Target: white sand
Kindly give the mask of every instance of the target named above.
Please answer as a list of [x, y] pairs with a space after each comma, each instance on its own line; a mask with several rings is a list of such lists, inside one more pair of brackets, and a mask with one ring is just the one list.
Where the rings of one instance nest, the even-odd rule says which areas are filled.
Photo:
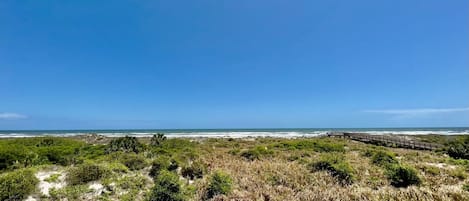
[[104, 186], [101, 184], [97, 182], [93, 182], [89, 185], [89, 189], [93, 190], [93, 194], [96, 196], [97, 196], [101, 195], [104, 189]]
[[29, 197], [25, 200], [23, 201], [37, 201], [37, 199], [31, 196], [27, 196]]
[[444, 163], [424, 163], [427, 165], [437, 167], [441, 169], [441, 168], [446, 169], [454, 169], [457, 167], [453, 165], [449, 165]]
[[[43, 170], [36, 173], [35, 176], [38, 178], [39, 182], [39, 189], [41, 193], [47, 196], [49, 196], [49, 190], [52, 188], [58, 189], [62, 188], [66, 185], [65, 180], [65, 175], [63, 172], [59, 171], [47, 171]], [[50, 182], [44, 180], [48, 179], [51, 175], [54, 175], [55, 174], [60, 174], [60, 175], [57, 182]]]

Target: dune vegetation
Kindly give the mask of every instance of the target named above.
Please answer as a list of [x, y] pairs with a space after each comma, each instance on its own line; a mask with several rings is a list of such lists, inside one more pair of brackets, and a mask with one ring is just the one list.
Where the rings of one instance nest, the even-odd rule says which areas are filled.
[[[187, 139], [167, 138], [162, 134], [149, 138], [126, 137], [107, 139], [101, 142], [90, 143], [79, 139], [52, 137], [43, 137], [0, 140], [0, 200], [149, 200], [153, 201], [168, 200], [351, 200], [469, 200], [469, 159], [467, 154], [469, 149], [469, 137], [458, 137], [445, 141], [438, 141], [446, 145], [441, 150], [433, 151], [414, 150], [379, 146], [342, 139], [320, 137], [316, 138], [283, 139], [273, 138], [254, 138], [232, 139], [228, 138], [198, 139]], [[437, 137], [433, 136], [426, 139], [430, 141]]]

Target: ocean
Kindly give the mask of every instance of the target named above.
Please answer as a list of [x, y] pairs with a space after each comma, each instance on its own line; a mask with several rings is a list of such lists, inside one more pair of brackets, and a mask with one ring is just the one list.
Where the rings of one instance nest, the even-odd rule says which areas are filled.
[[275, 129], [271, 128], [263, 129], [136, 129], [124, 130], [120, 129], [116, 130], [35, 130], [0, 130], [0, 138], [23, 137], [50, 136], [71, 136], [91, 134], [96, 134], [111, 137], [116, 137], [128, 135], [138, 137], [147, 137], [157, 133], [163, 133], [169, 137], [189, 137], [194, 138], [198, 137], [225, 138], [261, 137], [278, 137], [283, 138], [306, 137], [315, 137], [320, 136], [332, 131], [355, 132], [359, 132], [373, 134], [390, 134], [413, 135], [438, 134], [443, 135], [454, 135], [469, 134], [469, 127], [449, 127], [447, 128], [440, 127], [436, 128], [289, 128]]

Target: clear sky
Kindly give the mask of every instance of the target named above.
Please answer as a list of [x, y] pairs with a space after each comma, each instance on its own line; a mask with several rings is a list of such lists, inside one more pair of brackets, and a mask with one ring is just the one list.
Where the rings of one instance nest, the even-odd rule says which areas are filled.
[[76, 129], [137, 128], [255, 128], [278, 127], [404, 127], [427, 126], [469, 126], [469, 0], [402, 0], [382, 1], [370, 0], [278, 1], [274, 0], [260, 1], [245, 0], [227, 1], [207, 0], [187, 1], [155, 1], [151, 0], [125, 1], [64, 1], [6, 0], [0, 3], [0, 129]]

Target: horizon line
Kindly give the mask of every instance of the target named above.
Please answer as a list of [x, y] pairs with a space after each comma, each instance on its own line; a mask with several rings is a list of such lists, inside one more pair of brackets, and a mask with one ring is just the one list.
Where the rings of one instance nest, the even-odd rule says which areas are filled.
[[275, 127], [267, 128], [269, 127], [259, 128], [133, 128], [127, 129], [123, 128], [123, 129], [112, 128], [104, 129], [88, 129], [90, 128], [82, 129], [0, 129], [0, 131], [100, 131], [121, 130], [261, 130], [284, 129], [340, 129], [413, 129], [420, 128], [418, 129], [427, 128], [435, 129], [450, 128], [469, 128], [469, 126], [438, 126], [430, 127], [426, 126], [420, 127], [413, 126], [411, 127]]

